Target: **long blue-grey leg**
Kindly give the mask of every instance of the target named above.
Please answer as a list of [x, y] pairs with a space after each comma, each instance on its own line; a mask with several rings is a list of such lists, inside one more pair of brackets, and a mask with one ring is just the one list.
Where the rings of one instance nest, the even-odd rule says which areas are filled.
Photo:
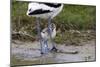
[[42, 47], [43, 49], [42, 40], [40, 29], [41, 31], [40, 24], [40, 18], [36, 18], [37, 31], [38, 32], [39, 40], [41, 48], [41, 54], [43, 54], [43, 50]]
[[48, 40], [45, 41], [47, 47], [46, 49], [48, 53], [49, 50], [48, 45]]
[[50, 37], [52, 44], [53, 48], [50, 50], [57, 51], [56, 46], [54, 43], [54, 42], [51, 35], [52, 33], [51, 34], [52, 31], [50, 26], [51, 24], [51, 18], [48, 18], [48, 30]]
[[43, 52], [48, 53], [48, 45], [47, 40], [44, 40], [44, 47], [43, 47], [45, 51]]

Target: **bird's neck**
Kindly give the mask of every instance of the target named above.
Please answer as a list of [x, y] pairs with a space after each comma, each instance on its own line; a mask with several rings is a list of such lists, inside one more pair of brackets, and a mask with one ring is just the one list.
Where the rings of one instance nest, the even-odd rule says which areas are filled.
[[56, 31], [56, 29], [52, 30], [55, 31]]

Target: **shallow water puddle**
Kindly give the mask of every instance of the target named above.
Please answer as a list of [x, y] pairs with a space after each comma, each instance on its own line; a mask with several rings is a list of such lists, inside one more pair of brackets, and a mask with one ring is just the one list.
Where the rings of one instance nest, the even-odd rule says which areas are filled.
[[[68, 52], [74, 51], [78, 51], [78, 53], [77, 54], [73, 54], [61, 53], [50, 52], [47, 54], [42, 55], [40, 54], [40, 50], [36, 43], [35, 44], [31, 43], [25, 43], [24, 45], [24, 42], [21, 46], [16, 44], [12, 44], [13, 46], [11, 50], [12, 56], [13, 56], [17, 59], [20, 59], [22, 61], [33, 61], [31, 62], [35, 61], [40, 64], [51, 63], [56, 63], [67, 62], [71, 62], [86, 61], [91, 61], [95, 60], [95, 42], [90, 42], [90, 45], [89, 43], [84, 45], [85, 46], [72, 46], [58, 45], [57, 47], [59, 50], [68, 51], [66, 52], [70, 51]], [[17, 47], [15, 46], [13, 45], [17, 45]]]

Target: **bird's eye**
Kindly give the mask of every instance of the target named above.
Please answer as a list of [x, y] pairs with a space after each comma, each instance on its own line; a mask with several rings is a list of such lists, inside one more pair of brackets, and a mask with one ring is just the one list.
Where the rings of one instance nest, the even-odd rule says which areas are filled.
[[45, 33], [44, 31], [43, 33]]
[[28, 10], [31, 11], [31, 9]]

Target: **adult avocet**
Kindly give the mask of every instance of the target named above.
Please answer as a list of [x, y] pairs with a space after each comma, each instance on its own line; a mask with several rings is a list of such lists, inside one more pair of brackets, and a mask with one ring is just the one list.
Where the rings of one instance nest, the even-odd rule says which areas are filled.
[[[57, 3], [44, 3], [40, 2], [42, 3], [38, 2], [31, 2], [30, 4], [29, 2], [27, 14], [29, 16], [37, 17], [36, 18], [37, 23], [36, 21], [37, 25], [38, 34], [40, 39], [40, 44], [42, 45], [42, 40], [41, 37], [42, 39], [41, 34], [40, 29], [41, 31], [40, 24], [40, 18], [44, 19], [48, 19], [48, 29], [50, 37], [51, 41], [52, 40], [50, 27], [51, 21], [52, 19], [60, 13], [63, 7], [63, 4]], [[55, 50], [56, 48], [54, 44], [52, 44], [53, 46], [52, 50]], [[41, 47], [41, 54], [45, 52], [42, 51], [42, 46]]]

